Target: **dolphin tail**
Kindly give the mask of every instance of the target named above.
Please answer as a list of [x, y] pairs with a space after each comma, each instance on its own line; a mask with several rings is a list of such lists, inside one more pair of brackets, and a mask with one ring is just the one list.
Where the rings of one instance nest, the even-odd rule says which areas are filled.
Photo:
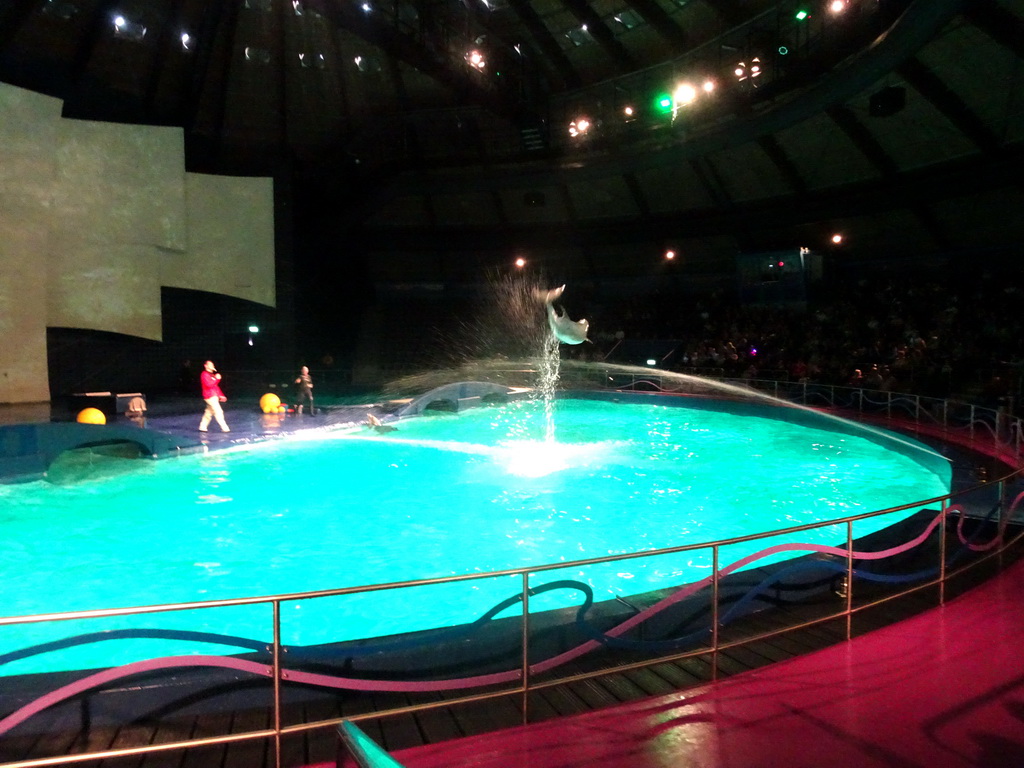
[[565, 288], [564, 284], [557, 288], [545, 291], [540, 289], [535, 289], [534, 294], [537, 299], [543, 303], [550, 304], [561, 296]]

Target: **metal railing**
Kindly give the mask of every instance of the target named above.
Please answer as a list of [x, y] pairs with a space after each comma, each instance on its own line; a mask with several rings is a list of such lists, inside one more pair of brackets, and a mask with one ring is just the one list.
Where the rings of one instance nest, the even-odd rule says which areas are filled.
[[[941, 604], [950, 579], [1014, 545], [1022, 535], [1007, 536], [1007, 525], [1024, 496], [1008, 499], [1007, 489], [1023, 472], [1016, 468], [993, 482], [951, 494], [873, 512], [728, 539], [490, 572], [270, 596], [0, 618], [0, 627], [253, 605], [271, 606], [270, 636], [259, 661], [236, 656], [192, 656], [149, 659], [87, 675], [0, 716], [0, 750], [6, 734], [45, 709], [135, 674], [185, 667], [227, 668], [266, 678], [271, 682], [270, 726], [234, 733], [126, 748], [20, 759], [0, 764], [8, 768], [27, 768], [264, 739], [272, 739], [274, 764], [282, 767], [282, 738], [335, 727], [341, 722], [387, 717], [518, 695], [524, 723], [529, 719], [529, 695], [542, 689], [693, 656], [710, 656], [713, 679], [718, 673], [718, 654], [724, 650], [822, 622], [846, 618], [846, 638], [850, 637], [853, 616], [878, 604], [935, 586]], [[518, 604], [518, 632], [504, 632], [518, 636], [518, 656], [507, 656], [505, 667], [456, 678], [405, 679], [391, 674], [382, 679], [345, 677], [344, 668], [324, 672], [322, 663], [307, 671], [289, 661], [295, 649], [282, 643], [282, 610], [304, 601], [406, 589], [425, 590], [433, 585], [466, 584], [503, 577], [519, 581], [519, 596], [506, 602], [509, 607]], [[539, 635], [542, 625], [563, 621], [558, 613], [531, 612], [531, 599], [553, 588], [586, 589], [585, 580], [537, 582], [560, 571], [584, 572], [592, 566], [681, 555], [690, 561], [698, 551], [710, 556], [710, 575], [654, 597], [650, 606], [636, 609], [627, 619], [609, 614], [600, 617], [607, 625], [575, 646], [555, 648], [546, 658], [535, 658], [550, 642]], [[776, 589], [798, 569], [823, 569], [844, 581], [842, 604], [834, 610], [826, 603], [823, 613], [776, 629], [737, 638], [721, 634], [746, 600], [759, 589]], [[292, 683], [352, 691], [450, 692], [440, 700], [393, 705], [356, 715], [286, 724], [282, 688]], [[856, 549], [855, 523], [891, 513], [914, 513], [933, 518], [907, 541], [883, 551]], [[644, 638], [642, 633], [645, 623], [667, 615], [688, 600], [705, 599], [709, 624], [691, 633], [695, 641], [662, 648], [667, 641]], [[880, 553], [895, 557], [920, 554], [930, 565], [913, 573], [909, 584], [858, 599], [854, 595], [873, 579], [888, 579], [892, 585], [905, 584], [905, 575], [867, 571], [860, 564], [881, 559]], [[990, 506], [992, 488], [997, 500], [984, 528], [991, 540], [982, 545], [963, 534], [966, 508]], [[763, 569], [768, 576], [741, 596], [734, 581], [748, 567], [786, 552], [804, 555]], [[845, 544], [839, 547], [790, 541], [794, 535], [837, 526], [844, 529]], [[865, 395], [857, 400], [883, 408], [886, 414], [908, 408], [914, 413], [925, 411], [919, 398], [905, 405], [899, 395], [879, 401]], [[785, 535], [787, 542], [769, 546], [722, 565], [729, 551], [744, 543], [767, 543]], [[595, 667], [560, 673], [559, 667], [594, 653], [610, 654]], [[954, 568], [947, 541], [957, 539], [975, 559]], [[970, 410], [962, 427], [988, 423], [986, 418]], [[820, 394], [797, 384], [796, 392], [807, 402]], [[961, 517], [954, 533], [946, 523], [954, 515]], [[647, 647], [656, 651], [640, 659], [633, 656]], [[773, 384], [778, 396], [794, 395]], [[833, 403], [840, 388], [830, 388]], [[942, 408], [944, 418], [957, 409]], [[639, 629], [640, 639], [629, 639]], [[583, 611], [576, 607], [577, 623]]]

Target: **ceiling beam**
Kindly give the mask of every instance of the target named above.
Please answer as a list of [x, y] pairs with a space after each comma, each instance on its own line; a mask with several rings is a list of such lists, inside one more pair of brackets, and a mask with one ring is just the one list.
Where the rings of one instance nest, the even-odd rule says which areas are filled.
[[650, 206], [641, 186], [635, 174], [631, 172], [627, 172], [622, 177], [630, 193], [642, 220], [649, 217], [651, 213]]
[[416, 37], [400, 30], [396, 22], [388, 19], [383, 13], [363, 12], [360, 6], [354, 3], [322, 2], [316, 4], [317, 10], [334, 23], [455, 91], [462, 100], [482, 106], [497, 114], [512, 115], [518, 108], [499, 88], [476, 76], [463, 61], [446, 54], [444, 46], [429, 46]]
[[787, 183], [791, 190], [799, 196], [807, 194], [807, 185], [795, 164], [773, 135], [759, 137], [757, 142], [761, 149], [768, 157], [778, 170]]
[[659, 35], [675, 48], [674, 55], [680, 55], [690, 49], [693, 45], [691, 38], [655, 0], [626, 0], [627, 4], [644, 18]]
[[963, 14], [973, 24], [998, 43], [1014, 53], [1019, 59], [1024, 59], [1024, 22], [1018, 17], [993, 0], [972, 0], [964, 6]]
[[[825, 110], [827, 114], [847, 137], [858, 151], [871, 163], [880, 174], [883, 180], [890, 182], [897, 178], [899, 171], [897, 164], [878, 142], [872, 134], [848, 107], [836, 106]], [[944, 248], [949, 247], [951, 241], [948, 234], [928, 204], [923, 202], [911, 202], [907, 208], [930, 234], [938, 245]]]
[[563, 5], [578, 19], [581, 24], [586, 26], [587, 31], [613, 60], [622, 75], [636, 70], [640, 67], [634, 58], [625, 47], [614, 35], [602, 19], [587, 0], [562, 0]]
[[523, 24], [533, 37], [539, 48], [547, 59], [554, 70], [561, 73], [565, 86], [570, 89], [582, 86], [583, 82], [582, 78], [548, 28], [527, 0], [509, 0], [509, 5]]
[[1000, 143], [999, 139], [977, 115], [933, 72], [916, 58], [911, 57], [898, 66], [897, 71], [908, 83], [933, 105], [959, 130], [964, 134], [983, 152], [993, 152], [999, 149]]
[[858, 151], [866, 158], [885, 179], [893, 179], [899, 171], [897, 164], [878, 142], [872, 134], [847, 106], [837, 105], [827, 109], [826, 113], [847, 137]]

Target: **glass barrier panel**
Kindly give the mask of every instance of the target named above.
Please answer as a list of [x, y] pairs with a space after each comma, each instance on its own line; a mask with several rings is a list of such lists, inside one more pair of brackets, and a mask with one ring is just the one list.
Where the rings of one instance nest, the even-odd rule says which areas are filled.
[[855, 611], [851, 625], [852, 634], [858, 634], [890, 623], [938, 604], [938, 587], [923, 587], [940, 578], [942, 521], [943, 513], [939, 505], [876, 516], [851, 522], [854, 555], [852, 579], [849, 583], [845, 572], [838, 583], [837, 594], [845, 600], [849, 592], [851, 609]]
[[[701, 549], [639, 557], [531, 574], [530, 649], [531, 683], [542, 683], [580, 675], [587, 675], [620, 666], [640, 664], [658, 659], [698, 653], [710, 647], [711, 549]], [[676, 684], [698, 681], [709, 670], [705, 664], [704, 670], [665, 672]], [[656, 679], [650, 685], [660, 685]]]
[[283, 602], [281, 616], [286, 695], [285, 724], [292, 724], [383, 711], [520, 687], [522, 660], [522, 579], [518, 576], [499, 576]]
[[[831, 523], [806, 530], [786, 533], [722, 546], [719, 550], [718, 616], [720, 645], [734, 644], [842, 615], [846, 603], [837, 596], [837, 587], [845, 572], [846, 523]], [[823, 625], [806, 629], [803, 641], [813, 647], [827, 643], [831, 631]], [[758, 665], [759, 657], [725, 649], [724, 654], [738, 665]], [[767, 640], [760, 655], [766, 659], [777, 653], [777, 646], [792, 644], [792, 640], [781, 641]]]
[[[272, 633], [272, 613], [269, 605], [249, 605], [0, 626], [0, 760], [6, 762], [133, 747], [265, 729], [271, 722], [273, 684], [268, 646]], [[258, 751], [265, 748], [264, 738], [247, 745]]]

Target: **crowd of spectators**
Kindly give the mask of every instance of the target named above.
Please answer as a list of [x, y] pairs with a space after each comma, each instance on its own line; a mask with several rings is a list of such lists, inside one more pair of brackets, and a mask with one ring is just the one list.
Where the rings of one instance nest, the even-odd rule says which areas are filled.
[[606, 306], [601, 319], [596, 352], [612, 362], [627, 340], [678, 340], [661, 366], [682, 371], [716, 372], [729, 377], [784, 379], [958, 398], [989, 406], [1013, 409], [1019, 398], [1021, 364], [1024, 360], [1024, 322], [1021, 311], [1022, 293], [1017, 276], [992, 270], [976, 273], [966, 269], [944, 275], [837, 278], [810, 286], [805, 301], [783, 305], [743, 305], [734, 291], [724, 289], [705, 296], [651, 295], [634, 297], [616, 307]]

